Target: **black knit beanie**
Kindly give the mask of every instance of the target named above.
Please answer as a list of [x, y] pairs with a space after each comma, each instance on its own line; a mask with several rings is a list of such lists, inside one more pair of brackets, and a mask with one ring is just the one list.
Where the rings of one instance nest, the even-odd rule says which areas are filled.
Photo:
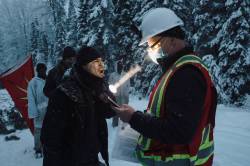
[[76, 64], [81, 66], [84, 65], [85, 65], [94, 60], [98, 58], [102, 57], [102, 56], [97, 50], [92, 47], [86, 46], [82, 46], [78, 52], [77, 57]]
[[62, 54], [63, 59], [72, 58], [70, 57], [75, 57], [76, 55], [76, 51], [74, 50], [75, 49], [69, 46], [68, 46], [66, 47], [65, 47], [62, 53]]

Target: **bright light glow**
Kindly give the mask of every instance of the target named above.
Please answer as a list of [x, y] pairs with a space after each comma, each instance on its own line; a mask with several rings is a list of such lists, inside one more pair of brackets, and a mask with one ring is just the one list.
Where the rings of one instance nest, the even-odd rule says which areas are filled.
[[109, 85], [109, 88], [112, 93], [117, 93], [117, 89], [129, 79], [134, 76], [137, 72], [141, 71], [141, 67], [138, 65], [133, 66], [135, 67], [130, 68], [130, 70], [117, 82], [113, 85]]
[[110, 86], [109, 84], [109, 88], [111, 92], [115, 94], [116, 92], [117, 94], [117, 88], [113, 85], [111, 84]]
[[158, 50], [147, 49], [149, 50], [147, 50], [148, 54], [148, 55], [153, 62], [157, 64], [158, 64], [157, 59], [158, 58], [159, 58], [158, 54]]

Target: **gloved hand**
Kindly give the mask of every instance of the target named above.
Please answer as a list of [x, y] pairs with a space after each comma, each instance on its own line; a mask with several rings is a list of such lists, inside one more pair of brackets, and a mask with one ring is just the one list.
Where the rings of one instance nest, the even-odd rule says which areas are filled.
[[113, 105], [113, 109], [116, 110], [117, 115], [118, 115], [123, 122], [129, 122], [132, 116], [135, 111], [132, 107], [126, 104], [123, 104], [123, 105], [119, 107], [114, 107]]

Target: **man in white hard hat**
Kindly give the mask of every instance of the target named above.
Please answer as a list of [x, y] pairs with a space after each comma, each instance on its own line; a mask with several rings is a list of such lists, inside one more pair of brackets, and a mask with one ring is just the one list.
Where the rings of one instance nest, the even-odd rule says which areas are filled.
[[214, 148], [213, 133], [217, 100], [217, 93], [209, 73], [205, 65], [200, 58], [196, 55], [192, 49], [185, 41], [185, 33], [181, 28], [183, 22], [172, 10], [165, 8], [157, 8], [149, 11], [144, 15], [141, 23], [142, 39], [140, 44], [148, 43], [148, 54], [153, 61], [161, 66], [163, 73], [157, 84], [156, 84], [151, 93], [147, 110], [145, 114], [139, 111], [135, 111], [130, 105], [123, 105], [120, 107], [115, 107], [122, 121], [129, 123], [133, 129], [141, 133], [136, 149], [137, 157], [143, 165], [152, 166], [161, 166], [166, 165], [177, 166], [190, 166], [194, 165], [211, 166], [213, 161]]

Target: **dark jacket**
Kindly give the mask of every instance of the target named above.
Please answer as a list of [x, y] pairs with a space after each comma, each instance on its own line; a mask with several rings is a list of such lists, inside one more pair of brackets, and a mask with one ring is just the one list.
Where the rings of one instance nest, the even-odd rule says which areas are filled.
[[[202, 115], [203, 109], [203, 105], [205, 101], [206, 88], [206, 83], [205, 79], [200, 71], [195, 67], [191, 65], [187, 65], [176, 71], [176, 72], [171, 79], [166, 90], [165, 97], [164, 101], [166, 106], [167, 118], [157, 118], [153, 116], [148, 115], [138, 111], [134, 113], [129, 123], [130, 123], [131, 127], [139, 132], [144, 136], [155, 139], [159, 140], [164, 143], [169, 144], [188, 144], [192, 139], [199, 124], [200, 119]], [[184, 49], [172, 56], [167, 57], [167, 58], [160, 62], [163, 68], [164, 72], [172, 65], [181, 57], [189, 54], [193, 54], [192, 48], [184, 48]], [[217, 101], [213, 101], [214, 104], [217, 104]], [[216, 92], [214, 88], [215, 94]]]
[[64, 74], [67, 69], [63, 63], [62, 60], [59, 64], [50, 70], [47, 77], [46, 78], [45, 86], [44, 86], [43, 90], [44, 94], [48, 97], [50, 97], [56, 89], [58, 85], [62, 82], [64, 75]]
[[41, 135], [41, 140], [44, 146], [44, 155], [43, 166], [93, 166], [98, 165], [98, 153], [101, 152], [103, 158], [108, 164], [108, 135], [107, 126], [105, 118], [109, 118], [115, 115], [115, 112], [111, 109], [110, 105], [102, 101], [99, 97], [100, 94], [106, 93], [113, 97], [104, 85], [103, 81], [80, 69], [73, 69], [70, 77], [61, 84], [58, 87], [54, 93], [50, 98], [46, 115], [43, 124]]

